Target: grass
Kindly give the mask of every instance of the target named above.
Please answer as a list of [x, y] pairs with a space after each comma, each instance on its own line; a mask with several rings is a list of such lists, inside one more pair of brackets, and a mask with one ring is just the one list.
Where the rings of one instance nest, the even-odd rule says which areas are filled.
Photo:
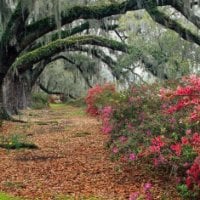
[[73, 136], [76, 137], [85, 137], [89, 135], [91, 135], [91, 133], [87, 132], [78, 132]]
[[85, 107], [74, 107], [73, 105], [69, 104], [60, 103], [58, 104], [50, 104], [50, 108], [55, 111], [55, 110], [60, 111], [58, 110], [65, 111], [67, 112], [65, 114], [67, 119], [67, 117], [85, 116]]
[[50, 103], [50, 107], [54, 110], [54, 109], [58, 110], [56, 109], [61, 109], [66, 108], [66, 104], [62, 103], [55, 103], [57, 104], [53, 103]]
[[13, 149], [24, 149], [22, 148], [31, 149], [38, 149], [38, 148], [35, 144], [29, 143], [20, 143], [12, 144], [14, 143], [10, 143], [6, 144], [0, 144], [0, 148], [8, 149], [12, 150], [11, 149], [15, 150]]
[[13, 182], [7, 181], [3, 183], [4, 186], [8, 188], [23, 188], [24, 186], [23, 182]]
[[[0, 192], [0, 200], [25, 200], [19, 197], [15, 197], [7, 194], [3, 192]], [[56, 199], [54, 200], [77, 200], [77, 197], [69, 196], [59, 196], [54, 198]], [[94, 197], [79, 197], [79, 200], [103, 200], [102, 198]]]
[[[10, 195], [3, 192], [0, 192], [0, 200], [26, 200], [19, 197], [15, 197]], [[77, 198], [78, 197], [69, 196], [65, 196], [62, 195], [55, 197], [55, 200], [77, 200]], [[79, 197], [78, 199], [81, 200], [103, 200], [102, 198], [96, 197], [90, 196], [92, 197]], [[29, 199], [25, 199], [27, 200]]]
[[0, 148], [11, 149], [17, 149], [26, 148], [31, 149], [35, 149], [39, 148], [35, 145], [36, 144], [30, 143], [27, 142], [25, 137], [22, 135], [18, 134], [15, 134], [7, 136], [2, 135], [0, 138]]
[[0, 193], [0, 200], [22, 200], [22, 199], [18, 197], [14, 197], [5, 193], [1, 192]]
[[77, 107], [86, 107], [85, 99], [83, 98], [79, 98], [79, 99], [68, 101], [67, 104], [70, 105]]
[[[54, 199], [56, 200], [77, 200], [77, 197], [69, 196], [59, 196]], [[96, 197], [78, 197], [78, 200], [104, 200], [102, 198]]]

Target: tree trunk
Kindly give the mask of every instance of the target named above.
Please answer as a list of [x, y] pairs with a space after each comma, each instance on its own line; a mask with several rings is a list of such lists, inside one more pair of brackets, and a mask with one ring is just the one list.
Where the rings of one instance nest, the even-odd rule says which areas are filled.
[[3, 81], [3, 76], [0, 76], [0, 120], [3, 119], [7, 120], [9, 119], [9, 115], [7, 111], [6, 112], [6, 108], [4, 100], [4, 96]]
[[5, 78], [3, 82], [2, 93], [3, 91], [3, 103], [4, 107], [6, 110], [10, 115], [14, 114], [18, 114], [20, 109], [21, 110], [27, 108], [29, 105], [30, 107], [31, 95], [31, 88], [29, 79], [24, 75], [17, 77], [10, 74], [8, 74]]

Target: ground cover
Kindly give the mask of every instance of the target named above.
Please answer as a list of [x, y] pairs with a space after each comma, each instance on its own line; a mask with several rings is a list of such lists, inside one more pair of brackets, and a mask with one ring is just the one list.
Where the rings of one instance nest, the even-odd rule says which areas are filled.
[[[163, 170], [155, 174], [153, 169], [149, 166], [147, 161], [130, 166], [122, 167], [120, 163], [110, 161], [110, 152], [105, 147], [108, 137], [102, 134], [101, 127], [101, 122], [97, 119], [87, 116], [84, 112], [85, 108], [69, 105], [61, 104], [59, 105], [53, 105], [49, 108], [41, 110], [27, 110], [23, 118], [27, 120], [27, 123], [20, 123], [4, 122], [1, 135], [7, 136], [17, 134], [24, 136], [27, 142], [37, 145], [38, 149], [29, 149], [7, 150], [0, 147], [0, 169], [1, 173], [0, 180], [0, 190], [5, 192], [14, 196], [18, 196], [24, 199], [39, 199], [43, 200], [54, 199], [67, 199], [82, 199], [123, 200], [128, 199], [130, 194], [134, 192], [142, 191], [145, 183], [151, 182], [153, 186], [154, 199], [171, 199], [175, 200], [180, 198], [176, 191], [174, 180], [168, 178]], [[2, 197], [1, 199], [7, 199]]]

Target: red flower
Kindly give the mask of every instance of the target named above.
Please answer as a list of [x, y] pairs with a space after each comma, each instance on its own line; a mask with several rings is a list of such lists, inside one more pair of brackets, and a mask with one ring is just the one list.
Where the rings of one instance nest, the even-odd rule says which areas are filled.
[[181, 145], [182, 144], [176, 143], [178, 144], [171, 145], [170, 149], [171, 147], [171, 149], [176, 152], [174, 153], [178, 156], [180, 156], [182, 150]]
[[182, 144], [185, 145], [189, 144], [189, 142], [188, 138], [184, 137], [182, 137], [181, 140]]
[[195, 145], [200, 145], [200, 134], [196, 132], [196, 133], [193, 134], [192, 139], [192, 144]]
[[156, 136], [158, 137], [153, 138], [151, 141], [152, 144], [156, 146], [162, 147], [166, 144], [162, 141], [162, 137], [160, 136]]

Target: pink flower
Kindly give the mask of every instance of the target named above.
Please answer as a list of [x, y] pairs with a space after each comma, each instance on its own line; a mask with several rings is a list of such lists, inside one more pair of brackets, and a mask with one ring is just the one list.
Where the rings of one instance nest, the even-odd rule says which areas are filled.
[[183, 164], [183, 167], [187, 168], [191, 165], [187, 162]]
[[146, 200], [153, 200], [153, 199], [152, 195], [150, 191], [147, 191], [146, 194]]
[[192, 133], [191, 129], [187, 129], [189, 130], [186, 130], [186, 135], [190, 135]]
[[176, 119], [175, 118], [171, 118], [170, 120], [169, 118], [169, 122], [173, 124], [176, 123]]
[[181, 182], [181, 178], [180, 177], [176, 177], [175, 182], [176, 180], [176, 184], [179, 184]]
[[120, 136], [119, 139], [121, 143], [125, 143], [127, 141], [127, 137], [125, 136]]
[[132, 152], [129, 156], [129, 160], [134, 161], [136, 159], [136, 155], [133, 153]]
[[149, 183], [145, 183], [144, 188], [144, 190], [145, 192], [150, 190], [152, 188], [152, 184], [148, 182]]
[[151, 135], [151, 131], [149, 130], [148, 129], [146, 133], [148, 137], [149, 136]]
[[112, 152], [116, 154], [117, 153], [119, 152], [119, 149], [116, 147], [115, 146], [112, 150]]
[[111, 106], [107, 106], [103, 108], [101, 112], [102, 118], [110, 118], [110, 117], [112, 114], [113, 110]]
[[133, 129], [133, 127], [131, 123], [130, 124], [129, 122], [127, 126], [130, 131], [134, 130]]
[[129, 199], [130, 200], [137, 200], [139, 196], [139, 192], [133, 192], [135, 193], [130, 194]]
[[159, 159], [155, 158], [154, 157], [153, 162], [154, 166], [158, 166], [159, 164]]
[[106, 124], [103, 124], [102, 131], [104, 134], [108, 134], [113, 130], [113, 126], [108, 123], [104, 123]]

